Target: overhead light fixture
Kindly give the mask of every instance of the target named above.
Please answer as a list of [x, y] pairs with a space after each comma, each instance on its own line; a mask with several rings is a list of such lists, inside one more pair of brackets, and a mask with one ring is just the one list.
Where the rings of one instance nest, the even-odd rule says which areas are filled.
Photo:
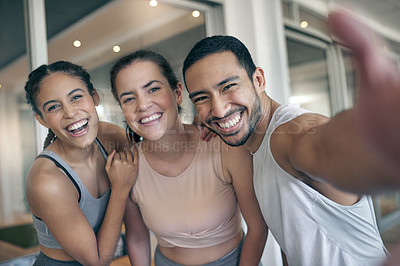
[[308, 22], [307, 21], [303, 21], [300, 23], [300, 27], [303, 28], [307, 28], [308, 26]]
[[149, 3], [150, 6], [155, 7], [158, 5], [158, 1], [156, 0], [150, 0]]
[[198, 10], [194, 10], [192, 13], [192, 16], [196, 18], [200, 16], [200, 12]]
[[79, 40], [75, 40], [73, 43], [74, 46], [78, 48], [79, 47], [81, 46], [81, 42]]
[[116, 53], [120, 52], [120, 46], [116, 45], [113, 47], [113, 51]]

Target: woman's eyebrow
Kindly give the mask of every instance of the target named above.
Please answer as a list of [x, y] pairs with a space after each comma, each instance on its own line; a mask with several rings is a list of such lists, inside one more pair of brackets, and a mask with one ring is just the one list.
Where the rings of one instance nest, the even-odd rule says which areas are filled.
[[[80, 91], [84, 92], [83, 89], [79, 88], [78, 88], [76, 89], [75, 89], [68, 93], [67, 96], [70, 96], [74, 93], [78, 91]], [[51, 100], [46, 102], [45, 102], [42, 107], [43, 111], [44, 110], [46, 105], [56, 102], [58, 101], [54, 100]]]

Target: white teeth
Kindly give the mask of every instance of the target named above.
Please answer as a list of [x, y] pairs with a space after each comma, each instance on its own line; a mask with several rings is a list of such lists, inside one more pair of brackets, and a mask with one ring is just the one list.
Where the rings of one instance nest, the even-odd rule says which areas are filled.
[[72, 131], [81, 127], [88, 123], [88, 120], [86, 119], [82, 120], [81, 120], [67, 127], [68, 132], [69, 131]]
[[161, 117], [161, 114], [153, 114], [155, 115], [151, 115], [150, 117], [145, 118], [141, 120], [139, 121], [144, 124], [147, 123], [148, 123]]
[[241, 116], [239, 113], [236, 117], [229, 121], [221, 123], [218, 123], [218, 125], [222, 128], [229, 128], [235, 126], [239, 121], [241, 117]]

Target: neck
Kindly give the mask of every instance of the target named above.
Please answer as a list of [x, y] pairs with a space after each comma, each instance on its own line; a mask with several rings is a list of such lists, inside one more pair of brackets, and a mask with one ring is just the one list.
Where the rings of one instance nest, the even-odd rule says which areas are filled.
[[191, 146], [190, 144], [194, 143], [197, 135], [198, 139], [198, 130], [196, 127], [189, 125], [183, 125], [180, 121], [175, 130], [171, 130], [165, 134], [162, 138], [156, 141], [152, 141], [144, 139], [142, 143], [142, 149], [145, 153], [149, 153], [157, 155], [159, 157], [171, 158], [171, 156], [183, 156], [186, 152], [191, 150], [187, 148]]
[[272, 116], [275, 111], [279, 106], [279, 104], [273, 100], [264, 92], [260, 94], [261, 110], [262, 116], [252, 134], [245, 144], [245, 146], [252, 154], [256, 152], [261, 145], [265, 135], [266, 131], [271, 120]]
[[95, 149], [97, 145], [94, 141], [89, 145], [85, 147], [76, 147], [69, 145], [58, 138], [49, 146], [51, 151], [52, 150], [64, 158], [70, 163], [79, 163], [84, 162], [90, 160], [93, 156], [95, 152]]

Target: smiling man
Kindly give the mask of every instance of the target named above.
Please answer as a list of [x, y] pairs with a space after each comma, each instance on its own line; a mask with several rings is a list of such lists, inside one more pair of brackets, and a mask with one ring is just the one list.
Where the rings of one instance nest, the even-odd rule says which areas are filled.
[[[265, 78], [262, 68], [256, 67], [246, 47], [236, 38], [229, 36], [214, 36], [203, 39], [192, 48], [184, 63], [183, 74], [189, 95], [204, 126], [218, 135], [230, 146], [245, 146], [254, 156], [254, 177], [260, 184], [255, 189], [265, 219], [272, 233], [286, 255], [289, 265], [378, 265], [388, 256], [378, 231], [371, 197], [348, 193], [338, 189], [329, 182], [357, 193], [372, 191], [376, 185], [383, 187], [400, 183], [393, 175], [395, 163], [384, 167], [381, 158], [385, 155], [394, 158], [377, 140], [387, 133], [394, 141], [393, 132], [387, 129], [376, 132], [377, 122], [365, 123], [365, 119], [371, 112], [365, 111], [365, 104], [371, 96], [371, 88], [388, 86], [381, 77], [365, 79], [360, 103], [353, 109], [345, 111], [330, 119], [294, 106], [278, 104], [265, 93]], [[382, 60], [373, 42], [369, 42], [370, 31], [347, 14], [335, 13], [331, 17], [332, 26], [338, 36], [350, 42], [350, 48], [358, 49], [357, 58], [371, 69], [371, 63], [380, 61], [389, 71], [377, 73], [387, 77], [391, 74], [398, 93], [400, 82], [396, 83], [399, 76], [388, 60]], [[376, 108], [385, 111], [385, 103]], [[368, 61], [365, 57], [372, 57], [374, 61]], [[373, 72], [364, 69], [364, 74]], [[368, 81], [374, 82], [372, 86]]]

